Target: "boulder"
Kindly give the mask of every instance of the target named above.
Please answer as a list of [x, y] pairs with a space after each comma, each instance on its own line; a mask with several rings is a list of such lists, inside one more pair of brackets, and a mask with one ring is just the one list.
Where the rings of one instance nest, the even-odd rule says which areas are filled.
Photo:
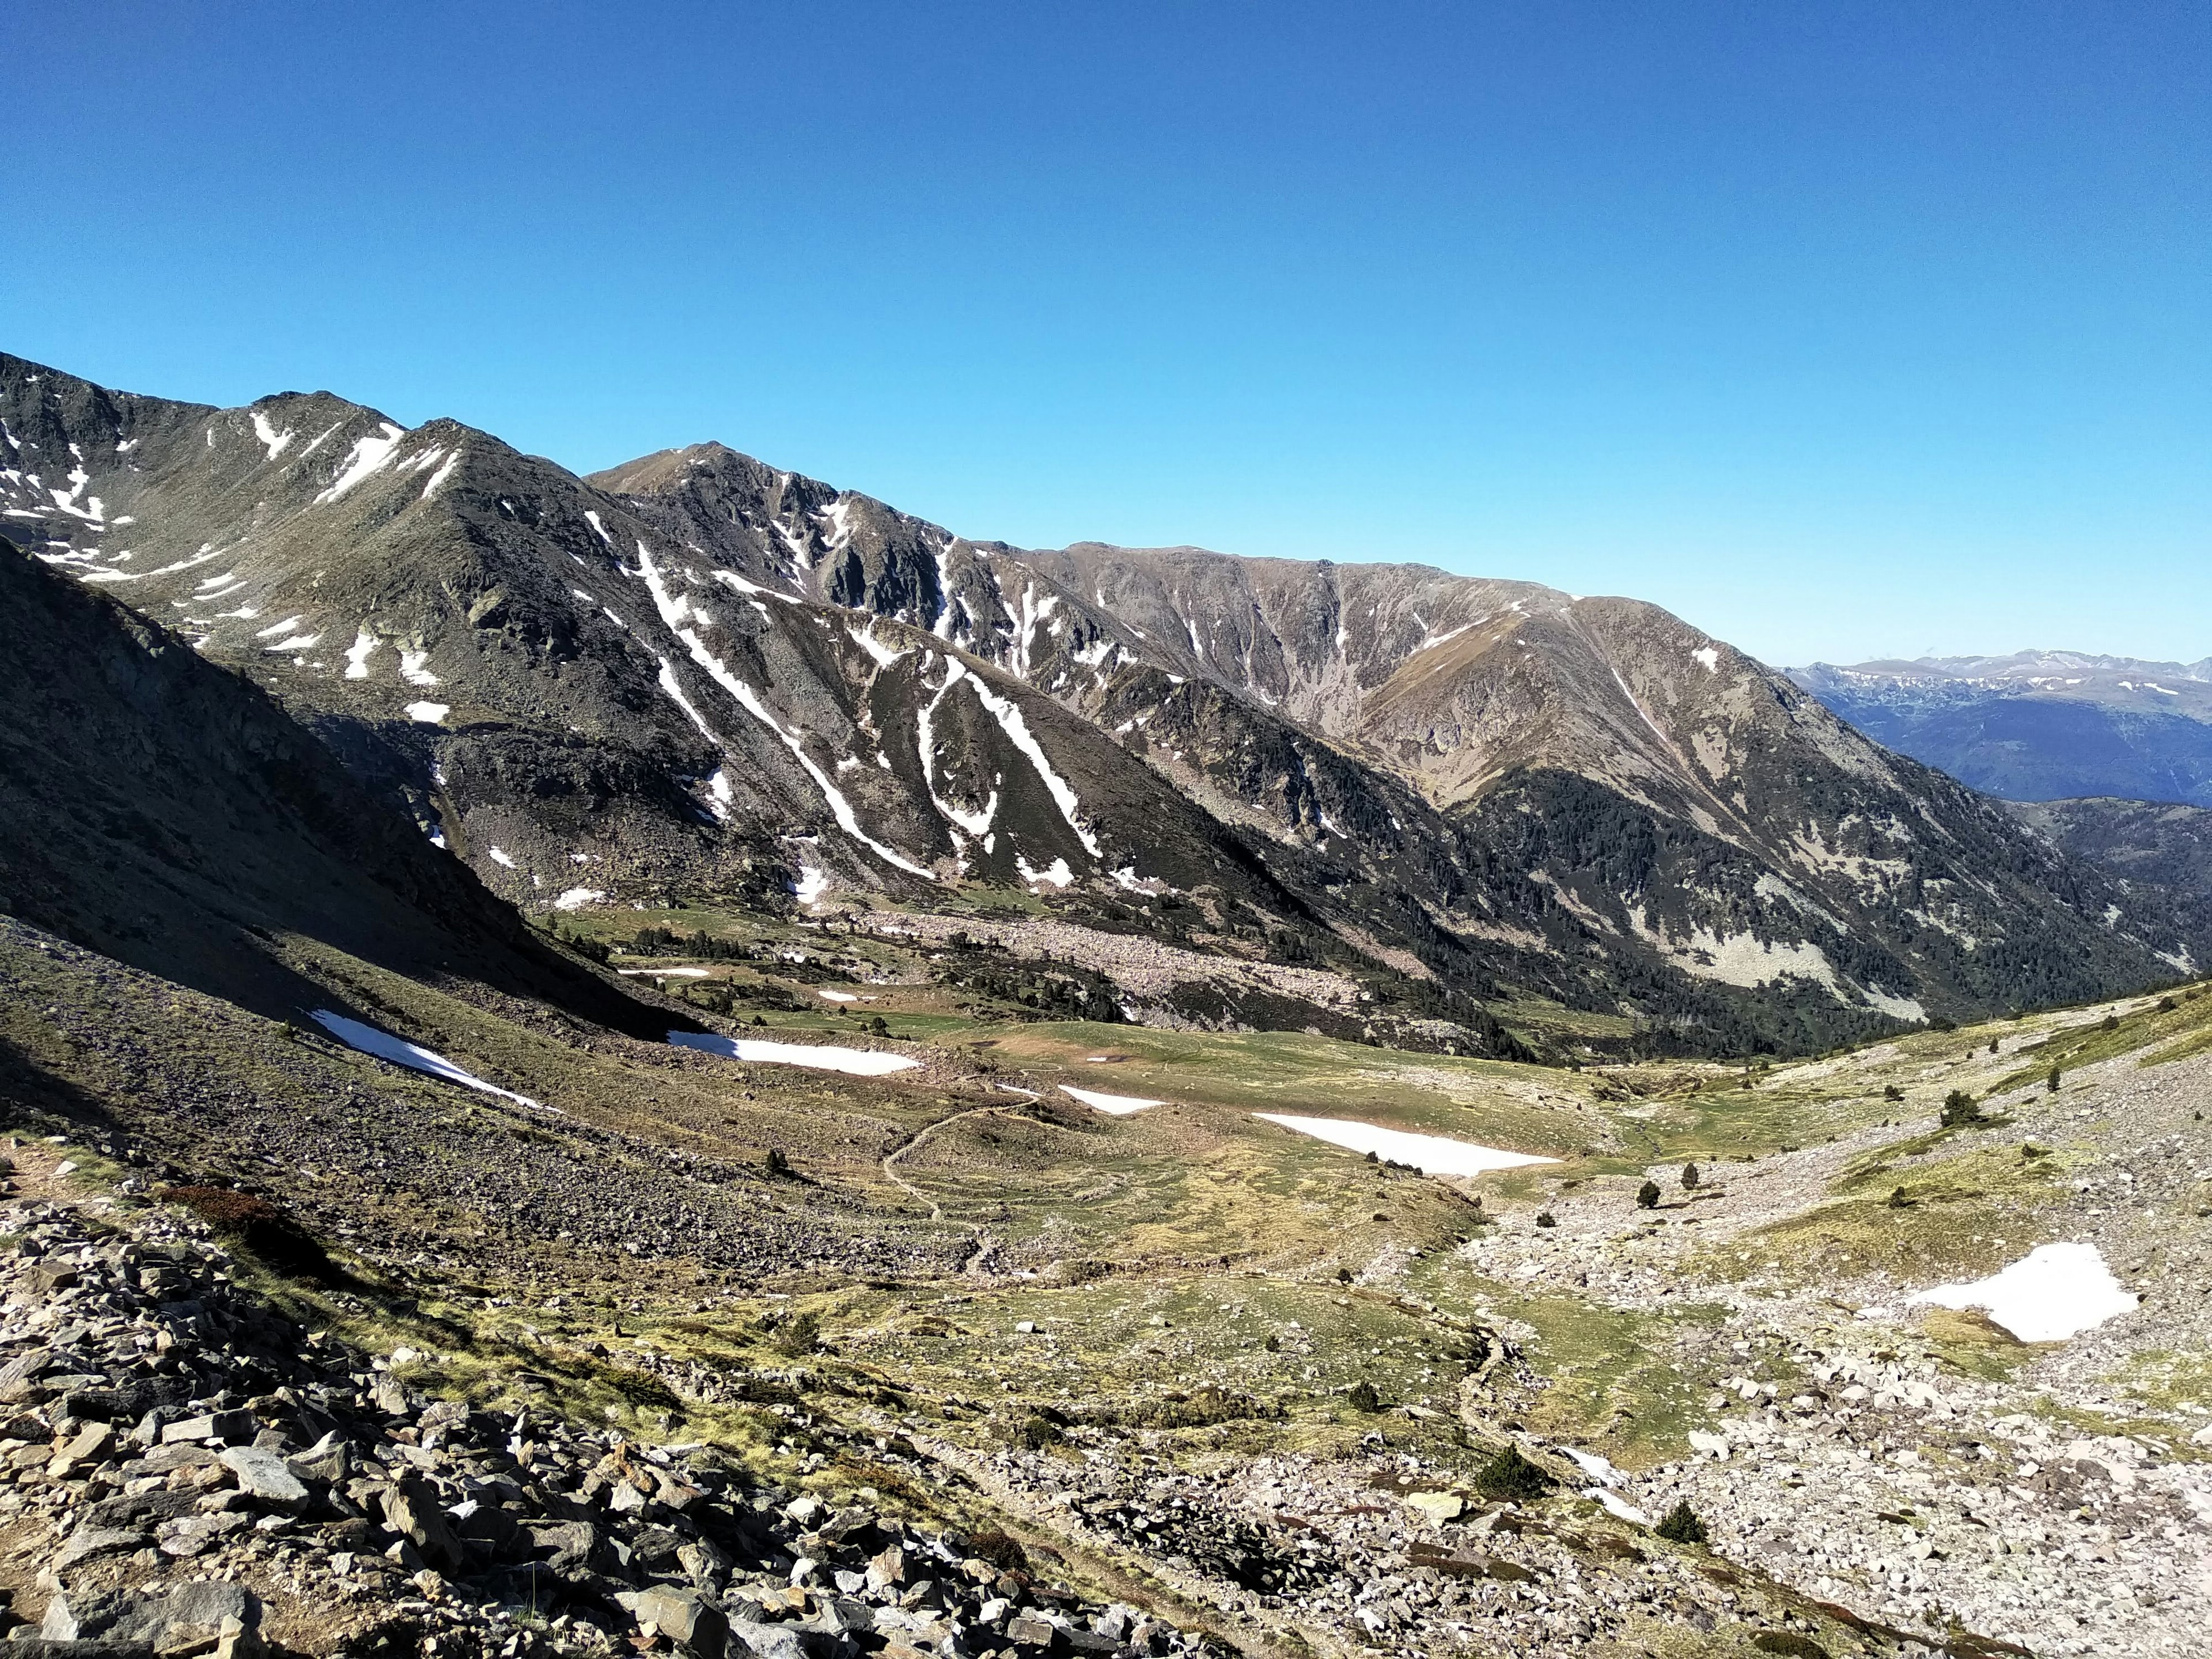
[[276, 1451], [253, 1446], [230, 1446], [219, 1454], [220, 1462], [237, 1476], [240, 1489], [258, 1504], [295, 1514], [307, 1506], [311, 1495], [308, 1488]]
[[231, 1634], [258, 1630], [262, 1611], [258, 1599], [242, 1586], [223, 1581], [179, 1583], [152, 1595], [124, 1589], [58, 1594], [50, 1601], [40, 1634], [47, 1641], [68, 1643], [91, 1641], [143, 1644], [155, 1654], [181, 1654], [214, 1646], [223, 1639], [227, 1623], [237, 1627]]
[[723, 1659], [731, 1629], [730, 1622], [720, 1608], [693, 1589], [660, 1586], [645, 1590], [634, 1598], [631, 1611], [641, 1626], [650, 1625], [681, 1649], [700, 1659]]
[[411, 1545], [427, 1564], [443, 1571], [457, 1571], [465, 1564], [465, 1548], [440, 1508], [434, 1490], [418, 1478], [410, 1476], [383, 1492], [382, 1504], [386, 1526]]

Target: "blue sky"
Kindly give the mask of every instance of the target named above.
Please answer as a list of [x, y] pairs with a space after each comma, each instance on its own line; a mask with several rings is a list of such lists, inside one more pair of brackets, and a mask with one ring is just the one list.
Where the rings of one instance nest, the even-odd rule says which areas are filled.
[[12, 252], [0, 269], [0, 346], [129, 389], [221, 403], [326, 386], [411, 422], [449, 414], [581, 471], [710, 436], [986, 538], [1198, 544], [1239, 553], [1419, 562], [1656, 600], [1774, 663], [2059, 646], [2161, 658], [2212, 655], [2212, 20], [2202, 4], [1481, 4], [317, 5], [17, 2], [0, 13], [0, 52], [16, 92], [0, 188]]

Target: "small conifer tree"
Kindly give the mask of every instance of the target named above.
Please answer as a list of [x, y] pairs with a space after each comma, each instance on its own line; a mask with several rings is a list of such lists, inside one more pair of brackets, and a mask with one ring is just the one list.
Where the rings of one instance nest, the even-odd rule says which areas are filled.
[[1685, 1500], [1680, 1500], [1662, 1520], [1655, 1529], [1656, 1535], [1670, 1542], [1702, 1545], [1708, 1541], [1709, 1533], [1706, 1525]]

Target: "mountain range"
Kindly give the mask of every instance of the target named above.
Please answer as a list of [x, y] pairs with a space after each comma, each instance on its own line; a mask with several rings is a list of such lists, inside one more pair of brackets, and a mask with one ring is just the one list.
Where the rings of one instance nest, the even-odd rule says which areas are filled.
[[1789, 671], [1793, 681], [1875, 740], [2004, 799], [2032, 802], [2106, 797], [2212, 807], [2212, 657], [2189, 665], [2063, 652], [2023, 652], [2006, 656], [1873, 661], [1841, 668], [1823, 664]]
[[1344, 998], [1224, 989], [1218, 976], [1129, 1010], [1133, 1017], [1215, 1026], [1279, 1025], [1464, 1051], [1804, 1052], [1935, 1017], [1955, 1018], [2136, 988], [2184, 971], [2212, 945], [2199, 928], [1941, 772], [1870, 741], [1796, 684], [1653, 605], [1402, 565], [1237, 558], [1190, 548], [1028, 550], [968, 539], [873, 501], [708, 443], [582, 477], [445, 419], [410, 428], [327, 392], [280, 394], [230, 410], [118, 392], [0, 356], [0, 524], [46, 573], [100, 595], [112, 627], [153, 624], [255, 687], [373, 794], [493, 892], [547, 917], [608, 906], [728, 902], [823, 913], [891, 909], [1051, 916], [1077, 941], [1133, 937], [1226, 962], [1309, 963], [1359, 988]]

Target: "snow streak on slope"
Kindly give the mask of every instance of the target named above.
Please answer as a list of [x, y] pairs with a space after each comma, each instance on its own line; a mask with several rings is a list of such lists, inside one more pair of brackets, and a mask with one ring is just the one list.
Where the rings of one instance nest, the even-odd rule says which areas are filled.
[[948, 659], [948, 677], [933, 698], [919, 711], [917, 720], [919, 757], [925, 784], [932, 803], [945, 818], [972, 836], [981, 837], [990, 831], [1000, 802], [999, 792], [993, 788], [981, 811], [971, 812], [952, 805], [937, 793], [935, 775], [936, 748], [933, 719], [937, 710], [951, 690], [966, 676], [965, 666], [956, 659]]
[[389, 464], [406, 431], [394, 423], [385, 422], [376, 434], [358, 439], [332, 483], [313, 498], [318, 505], [334, 501]]
[[752, 687], [732, 673], [710, 650], [696, 629], [683, 624], [692, 613], [690, 599], [670, 592], [644, 542], [637, 543], [640, 569], [663, 622], [685, 646], [694, 661], [749, 713], [783, 743], [823, 795], [838, 824], [847, 835], [894, 866], [927, 880], [935, 880], [933, 873], [868, 834], [860, 827], [854, 807], [826, 772], [806, 754], [802, 734], [787, 729], [761, 701]]
[[1095, 836], [1079, 816], [1079, 802], [1073, 790], [1052, 766], [1030, 730], [1020, 708], [1009, 698], [999, 696], [976, 678], [970, 681], [983, 708], [995, 718], [1011, 742], [1028, 758], [1062, 814], [1090, 855], [1099, 858], [1102, 850]]
[[310, 1016], [339, 1041], [354, 1049], [470, 1089], [534, 1107], [540, 1103], [489, 1084], [434, 1052], [328, 1010], [315, 1010]]

